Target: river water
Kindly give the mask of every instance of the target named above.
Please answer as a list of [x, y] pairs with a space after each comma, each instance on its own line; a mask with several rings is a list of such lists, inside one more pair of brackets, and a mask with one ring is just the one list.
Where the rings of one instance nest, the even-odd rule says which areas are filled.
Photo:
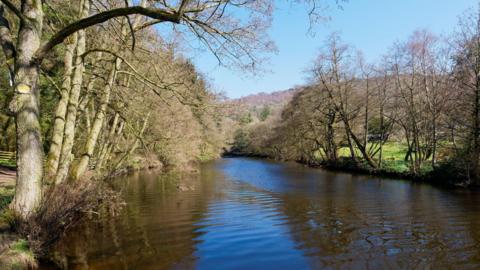
[[184, 180], [181, 192], [174, 177], [145, 172], [118, 180], [126, 205], [120, 216], [103, 220], [91, 221], [73, 230], [57, 247], [57, 253], [71, 269], [209, 269], [440, 269], [480, 269], [480, 191], [444, 190], [429, 185], [307, 168], [300, 165], [245, 158], [228, 158], [202, 165], [200, 174]]

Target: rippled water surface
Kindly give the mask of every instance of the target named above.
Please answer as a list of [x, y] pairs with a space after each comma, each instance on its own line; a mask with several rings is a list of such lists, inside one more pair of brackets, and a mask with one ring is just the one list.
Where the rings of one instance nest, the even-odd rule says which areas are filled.
[[187, 191], [178, 191], [175, 179], [150, 173], [143, 173], [118, 180], [127, 204], [122, 214], [116, 218], [87, 223], [77, 228], [57, 247], [59, 255], [71, 269], [247, 269], [480, 269], [480, 193], [472, 191], [448, 191], [426, 185], [311, 169], [298, 165], [243, 158], [230, 158], [203, 165], [199, 176], [186, 179], [183, 185]]

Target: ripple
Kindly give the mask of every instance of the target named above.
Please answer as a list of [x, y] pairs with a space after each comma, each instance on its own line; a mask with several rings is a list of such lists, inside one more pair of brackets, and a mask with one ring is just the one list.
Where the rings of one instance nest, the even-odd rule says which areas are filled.
[[162, 178], [141, 176], [126, 178], [125, 190], [127, 205], [124, 214], [111, 220], [81, 224], [57, 247], [58, 254], [64, 254], [72, 269], [322, 269], [480, 269], [480, 194], [476, 192], [450, 192], [425, 185], [413, 185], [405, 181], [388, 180], [310, 169], [295, 165], [250, 159], [228, 159], [204, 166], [194, 191], [182, 192], [160, 185]]

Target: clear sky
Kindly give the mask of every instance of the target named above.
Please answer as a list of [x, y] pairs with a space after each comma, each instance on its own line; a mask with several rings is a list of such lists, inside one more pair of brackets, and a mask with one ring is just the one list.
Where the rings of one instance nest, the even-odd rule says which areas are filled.
[[263, 68], [270, 71], [260, 75], [244, 74], [237, 70], [233, 70], [219, 66], [215, 58], [207, 53], [191, 52], [191, 56], [199, 69], [211, 80], [215, 90], [225, 92], [228, 97], [235, 98], [259, 92], [269, 92], [287, 89], [294, 86], [304, 84], [306, 76], [304, 70], [311, 64], [323, 42], [329, 34], [335, 31], [340, 32], [343, 40], [348, 43], [363, 51], [367, 60], [375, 62], [396, 40], [405, 40], [416, 29], [426, 28], [437, 34], [449, 34], [455, 29], [459, 16], [468, 9], [477, 8], [478, 0], [350, 0], [344, 4], [342, 10], [331, 7], [327, 14], [331, 19], [325, 22], [317, 24], [314, 29], [315, 35], [308, 33], [309, 22], [305, 6], [293, 5], [283, 0], [277, 0], [273, 24], [269, 34], [278, 48], [278, 53], [273, 53], [269, 56], [270, 60]]

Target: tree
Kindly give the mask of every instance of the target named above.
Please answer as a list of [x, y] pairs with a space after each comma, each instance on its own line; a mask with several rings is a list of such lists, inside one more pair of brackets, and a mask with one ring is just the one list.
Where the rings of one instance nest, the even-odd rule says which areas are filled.
[[376, 169], [376, 164], [367, 151], [367, 146], [354, 131], [353, 121], [358, 117], [360, 109], [359, 103], [356, 99], [359, 97], [358, 93], [356, 64], [353, 53], [348, 45], [342, 44], [338, 34], [332, 34], [328, 40], [326, 46], [319, 56], [313, 69], [313, 76], [316, 81], [327, 94], [330, 101], [341, 119], [344, 126], [345, 133], [352, 158], [355, 159], [355, 155], [354, 144], [359, 149], [362, 156], [369, 166]]
[[430, 159], [434, 168], [436, 161], [440, 117], [445, 108], [446, 101], [449, 97], [445, 81], [448, 76], [448, 67], [442, 59], [438, 38], [427, 31], [416, 31], [407, 42], [397, 45], [396, 49], [391, 57], [391, 68], [393, 72], [395, 85], [395, 106], [400, 116], [395, 120], [404, 130], [408, 146], [408, 150], [405, 159], [410, 161], [410, 168], [413, 173], [418, 173], [426, 161]]
[[261, 121], [265, 121], [269, 116], [271, 114], [271, 110], [269, 106], [265, 105], [260, 113], [260, 119]]
[[464, 162], [470, 183], [480, 184], [480, 6], [477, 11], [464, 14], [460, 22], [459, 29], [455, 36], [454, 45], [454, 74], [456, 82], [455, 87], [457, 94], [453, 100], [455, 101], [452, 112], [453, 130], [463, 143], [465, 155]]
[[[40, 204], [42, 195], [43, 161], [44, 156], [39, 118], [40, 113], [39, 102], [40, 95], [38, 86], [41, 64], [52, 50], [73, 34], [95, 25], [103, 23], [113, 18], [138, 14], [152, 19], [139, 26], [141, 28], [160, 23], [181, 24], [210, 49], [217, 57], [237, 63], [252, 63], [256, 61], [254, 53], [257, 49], [268, 49], [270, 43], [262, 33], [267, 25], [271, 10], [271, 6], [268, 1], [256, 1], [245, 4], [228, 1], [220, 1], [213, 3], [206, 1], [179, 1], [175, 7], [166, 2], [152, 2], [149, 7], [112, 5], [109, 9], [74, 21], [60, 29], [45, 41], [44, 20], [44, 2], [34, 0], [22, 0], [20, 8], [8, 0], [2, 0], [0, 23], [0, 42], [6, 58], [14, 64], [12, 75], [14, 94], [10, 107], [14, 115], [17, 128], [17, 188], [12, 208], [24, 218], [28, 217]], [[19, 20], [19, 27], [15, 39], [9, 22], [4, 14], [5, 7]], [[229, 10], [241, 9], [250, 14], [242, 19]], [[17, 44], [13, 45], [13, 40], [17, 40]]]

